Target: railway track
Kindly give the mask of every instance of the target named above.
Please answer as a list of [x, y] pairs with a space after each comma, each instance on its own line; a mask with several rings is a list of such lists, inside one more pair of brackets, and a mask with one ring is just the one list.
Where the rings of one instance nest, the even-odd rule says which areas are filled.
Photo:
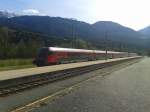
[[88, 72], [94, 71], [95, 70], [104, 68], [110, 66], [121, 63], [127, 61], [131, 61], [129, 60], [124, 60], [117, 62], [105, 63], [98, 65], [100, 64], [89, 66], [88, 66], [81, 68], [77, 68], [66, 70], [55, 72], [51, 73], [41, 74], [36, 77], [31, 79], [32, 80], [27, 79], [29, 80], [24, 79], [24, 81], [20, 81], [23, 83], [16, 83], [12, 85], [5, 86], [0, 88], [0, 97], [8, 96], [8, 95], [23, 91], [29, 89], [40, 86], [56, 81], [71, 77], [79, 75], [82, 75]]

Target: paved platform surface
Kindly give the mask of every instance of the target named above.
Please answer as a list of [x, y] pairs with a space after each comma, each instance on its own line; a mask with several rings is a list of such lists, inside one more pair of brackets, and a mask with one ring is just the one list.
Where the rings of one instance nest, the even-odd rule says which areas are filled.
[[54, 100], [50, 100], [40, 107], [35, 108], [30, 112], [150, 112], [150, 58], [146, 58], [140, 62], [120, 70], [113, 73], [104, 77], [97, 77], [83, 83], [77, 87], [73, 89], [73, 91]]
[[[138, 60], [131, 60], [133, 61], [129, 61], [119, 64], [115, 65], [101, 69], [87, 73], [73, 77], [68, 78], [64, 80], [62, 80], [47, 84], [43, 86], [41, 86], [27, 90], [27, 91], [20, 92], [6, 97], [0, 97], [0, 112], [11, 112], [11, 110], [19, 109], [25, 106], [26, 105], [33, 103], [31, 102], [36, 102], [37, 100], [42, 99], [48, 96], [55, 99], [57, 96], [57, 94], [55, 98], [55, 94], [58, 93], [60, 93], [60, 97], [61, 96], [68, 93], [68, 91], [72, 91], [73, 88], [74, 90], [74, 86], [79, 85], [77, 84], [83, 83], [92, 78], [99, 76], [99, 77], [103, 77], [106, 75], [108, 75], [113, 72], [119, 70], [128, 66], [136, 63], [140, 61]], [[31, 111], [27, 111], [26, 107], [25, 110], [26, 111], [12, 111], [15, 112], [29, 112]], [[35, 106], [30, 105], [32, 109]], [[65, 90], [65, 93], [64, 93], [60, 91]], [[39, 105], [41, 105], [40, 103]]]
[[30, 68], [18, 70], [14, 70], [4, 71], [0, 72], [0, 81], [2, 81], [12, 79], [23, 77], [35, 75], [44, 73], [48, 73], [58, 71], [69, 69], [74, 68], [87, 66], [97, 64], [111, 62], [116, 61], [123, 60], [131, 58], [135, 58], [133, 57], [128, 57], [126, 58], [119, 58], [115, 59], [103, 60], [90, 61], [86, 62], [73, 63], [65, 64], [57, 65], [42, 67]]

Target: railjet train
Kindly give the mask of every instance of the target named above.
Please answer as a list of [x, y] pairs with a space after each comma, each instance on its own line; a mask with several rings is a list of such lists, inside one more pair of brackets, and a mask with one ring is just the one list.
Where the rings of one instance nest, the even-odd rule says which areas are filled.
[[107, 56], [107, 59], [120, 58], [136, 56], [138, 55], [135, 53], [119, 52], [109, 51], [95, 50], [76, 49], [68, 48], [51, 47], [44, 47], [42, 48], [41, 48], [37, 56], [34, 60], [33, 63], [37, 65], [38, 66], [45, 66], [58, 64], [65, 63], [77, 62], [86, 61], [90, 61], [106, 59]]

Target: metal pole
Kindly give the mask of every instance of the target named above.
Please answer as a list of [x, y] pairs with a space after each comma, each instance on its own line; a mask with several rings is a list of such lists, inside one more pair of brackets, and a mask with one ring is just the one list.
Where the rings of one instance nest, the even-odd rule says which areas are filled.
[[73, 22], [71, 26], [72, 34], [72, 44], [71, 42], [72, 46], [72, 49], [74, 47], [73, 43], [74, 39], [74, 33], [73, 29], [74, 31], [73, 26]]
[[108, 56], [108, 48], [107, 50], [108, 45], [106, 44], [108, 44], [107, 40], [108, 41], [107, 35], [107, 31], [106, 22], [105, 24], [105, 60], [107, 60]]
[[76, 48], [76, 39], [77, 41], [76, 37], [77, 39], [75, 32], [75, 26], [72, 22], [72, 48]]

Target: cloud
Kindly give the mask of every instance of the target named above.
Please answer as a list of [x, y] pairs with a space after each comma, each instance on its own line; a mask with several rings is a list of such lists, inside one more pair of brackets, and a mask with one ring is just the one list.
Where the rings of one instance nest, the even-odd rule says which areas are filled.
[[34, 14], [32, 15], [37, 14], [41, 13], [37, 10], [33, 9], [27, 9], [22, 11], [24, 12], [22, 13], [29, 14]]

